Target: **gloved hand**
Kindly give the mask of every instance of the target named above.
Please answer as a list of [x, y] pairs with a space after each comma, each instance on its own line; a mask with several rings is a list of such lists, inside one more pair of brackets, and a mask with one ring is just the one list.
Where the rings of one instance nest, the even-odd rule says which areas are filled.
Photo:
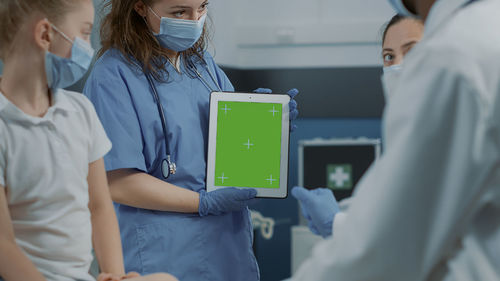
[[[293, 122], [298, 116], [299, 112], [297, 108], [297, 103], [294, 99], [294, 98], [299, 92], [297, 89], [293, 88], [287, 92], [291, 99], [289, 103], [289, 107], [290, 115], [289, 113], [290, 125], [290, 131], [293, 132], [297, 127]], [[267, 94], [271, 94], [273, 90], [266, 88], [259, 88], [252, 91], [255, 93]]]
[[200, 191], [199, 204], [199, 216], [205, 216], [210, 214], [213, 215], [220, 215], [223, 213], [237, 211], [241, 210], [248, 206], [256, 201], [255, 197], [257, 196], [257, 191], [253, 189], [238, 189], [233, 187], [229, 187], [215, 190], [216, 191], [207, 192], [204, 190]]
[[301, 209], [304, 216], [308, 221], [310, 230], [314, 233], [322, 236], [325, 238], [332, 235], [333, 221], [335, 216], [340, 210], [338, 203], [331, 190], [324, 188], [320, 188], [312, 190], [308, 190], [302, 187], [294, 187], [292, 190], [292, 194], [296, 199], [300, 201], [302, 207]]

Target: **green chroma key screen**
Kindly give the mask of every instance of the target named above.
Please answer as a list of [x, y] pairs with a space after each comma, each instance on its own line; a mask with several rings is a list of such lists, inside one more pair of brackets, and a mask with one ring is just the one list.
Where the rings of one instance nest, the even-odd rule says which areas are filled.
[[281, 142], [282, 132], [282, 105], [278, 103], [236, 102], [219, 101], [218, 107], [215, 172], [215, 186], [269, 188], [280, 188], [280, 181]]

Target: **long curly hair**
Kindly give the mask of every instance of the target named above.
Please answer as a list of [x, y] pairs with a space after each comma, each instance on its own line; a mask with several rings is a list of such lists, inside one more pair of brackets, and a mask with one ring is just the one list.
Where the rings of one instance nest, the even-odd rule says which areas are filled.
[[[114, 48], [121, 52], [128, 61], [130, 63], [142, 69], [143, 72], [148, 73], [157, 81], [164, 81], [169, 78], [166, 66], [168, 62], [167, 56], [168, 50], [161, 46], [159, 42], [150, 30], [145, 20], [135, 11], [134, 7], [137, 2], [141, 1], [146, 5], [151, 6], [156, 0], [108, 0], [103, 7], [103, 11], [110, 11], [103, 19], [101, 26], [100, 33], [102, 48], [98, 53], [99, 58], [109, 49]], [[201, 38], [189, 49], [180, 53], [180, 57], [186, 65], [192, 65], [195, 59], [203, 60], [203, 55], [207, 48], [209, 39], [208, 24], [206, 21]]]

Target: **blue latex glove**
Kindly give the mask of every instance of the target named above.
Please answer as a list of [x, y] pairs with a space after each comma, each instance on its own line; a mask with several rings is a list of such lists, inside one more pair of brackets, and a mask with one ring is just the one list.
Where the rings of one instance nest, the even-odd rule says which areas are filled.
[[324, 188], [320, 188], [312, 190], [308, 190], [302, 187], [294, 187], [292, 190], [292, 194], [301, 204], [302, 213], [309, 223], [309, 227], [313, 233], [323, 236], [325, 238], [332, 235], [333, 221], [335, 216], [340, 210], [338, 203], [331, 190]]
[[[289, 116], [290, 122], [290, 131], [293, 132], [297, 127], [293, 122], [298, 116], [299, 112], [297, 108], [297, 103], [294, 99], [294, 97], [300, 92], [295, 88], [290, 90], [286, 93], [290, 96], [291, 99], [289, 103], [289, 108], [290, 112]], [[273, 90], [266, 88], [258, 88], [253, 91], [254, 93], [267, 94], [271, 94]]]
[[258, 199], [253, 199], [257, 196], [257, 191], [253, 189], [239, 189], [232, 187], [230, 187], [208, 192], [204, 190], [200, 191], [199, 208], [199, 216], [214, 215], [220, 215], [228, 212], [239, 211], [245, 208], [250, 204], [254, 203]]

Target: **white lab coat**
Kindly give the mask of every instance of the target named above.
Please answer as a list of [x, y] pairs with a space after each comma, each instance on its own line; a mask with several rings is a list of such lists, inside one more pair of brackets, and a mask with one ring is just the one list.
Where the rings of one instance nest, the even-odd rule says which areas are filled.
[[292, 279], [296, 281], [395, 280], [478, 280], [483, 281], [500, 280], [500, 0], [483, 0], [461, 9], [466, 0], [439, 0], [433, 7], [426, 23], [424, 39], [405, 58], [405, 65], [394, 96], [387, 106], [383, 122], [386, 149], [383, 155], [369, 170], [360, 182], [341, 227], [335, 230], [334, 238], [320, 242]]

